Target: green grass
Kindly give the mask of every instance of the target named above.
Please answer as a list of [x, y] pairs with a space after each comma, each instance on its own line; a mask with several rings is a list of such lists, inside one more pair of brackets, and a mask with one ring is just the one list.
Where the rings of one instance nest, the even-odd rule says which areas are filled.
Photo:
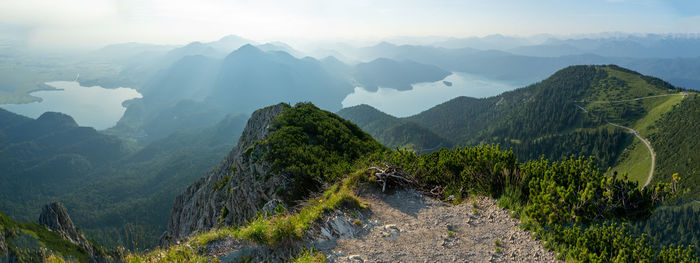
[[625, 149], [617, 163], [608, 173], [617, 172], [619, 174], [628, 173], [628, 179], [631, 181], [638, 182], [642, 186], [646, 182], [651, 165], [651, 157], [648, 149], [636, 136], [633, 143]]
[[[651, 158], [650, 153], [646, 146], [639, 139], [635, 137], [633, 143], [627, 147], [616, 164], [608, 173], [616, 171], [620, 174], [624, 173], [628, 173], [629, 179], [639, 183], [641, 187], [646, 182], [651, 165]], [[681, 95], [648, 99], [642, 104], [645, 108], [647, 112], [643, 117], [635, 121], [631, 128], [637, 130], [642, 137], [646, 138], [656, 128], [652, 125], [676, 105], [680, 103], [683, 98]]]
[[313, 249], [311, 250], [304, 249], [302, 253], [296, 257], [291, 260], [292, 263], [325, 263], [326, 261], [325, 255]]
[[670, 111], [674, 106], [678, 104], [683, 100], [683, 96], [681, 94], [659, 98], [651, 99], [648, 100], [661, 100], [661, 102], [658, 102], [649, 109], [647, 109], [647, 114], [643, 117], [635, 122], [632, 128], [636, 130], [644, 137], [648, 136], [653, 129], [654, 123], [662, 117], [666, 113]]
[[[679, 94], [673, 94], [663, 97], [643, 99], [638, 101], [607, 103], [595, 103], [585, 106], [588, 110], [599, 116], [605, 116], [606, 120], [630, 127], [638, 132], [642, 137], [646, 138], [655, 131], [654, 123], [661, 118], [684, 98]], [[631, 99], [653, 95], [669, 94], [667, 90], [660, 89], [648, 83], [640, 77], [630, 73], [606, 68], [607, 73], [613, 78], [625, 81], [629, 87], [624, 89], [614, 88], [607, 88], [597, 89], [597, 93], [592, 95], [589, 99], [602, 101]], [[651, 166], [651, 155], [645, 144], [635, 137], [632, 144], [628, 145], [614, 165], [608, 173], [618, 172], [619, 174], [628, 173], [629, 180], [637, 182], [642, 186], [646, 182]], [[620, 116], [621, 111], [625, 113], [625, 109], [636, 111], [643, 114], [639, 115], [633, 114], [627, 117]], [[602, 81], [600, 85], [604, 87], [609, 84]]]
[[667, 91], [656, 87], [650, 84], [638, 75], [606, 67], [604, 69], [610, 77], [616, 78], [626, 82], [632, 88], [628, 89], [624, 89], [625, 92], [624, 97], [609, 96], [612, 95], [618, 95], [616, 94], [610, 93], [600, 94], [603, 95], [597, 98], [600, 100], [628, 99], [628, 96], [637, 97], [643, 97], [653, 95], [659, 95], [667, 93]]

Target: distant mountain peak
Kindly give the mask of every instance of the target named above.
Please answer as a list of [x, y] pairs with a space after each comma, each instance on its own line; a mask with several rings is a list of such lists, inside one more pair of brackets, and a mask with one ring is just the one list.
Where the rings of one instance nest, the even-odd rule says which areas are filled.
[[258, 48], [251, 44], [245, 44], [235, 51], [233, 52], [236, 53], [259, 53], [263, 52], [262, 50]]
[[249, 44], [256, 44], [256, 42], [236, 35], [227, 35], [216, 41], [211, 42], [207, 43], [207, 45], [220, 51], [225, 53], [229, 53], [239, 48], [244, 45]]
[[375, 47], [397, 47], [397, 45], [386, 41], [383, 41], [375, 45]]
[[248, 41], [248, 40], [240, 36], [233, 34], [229, 34], [231, 35], [227, 35], [219, 39], [218, 41]]
[[50, 124], [58, 126], [70, 126], [77, 127], [78, 125], [76, 121], [70, 116], [66, 114], [58, 112], [45, 112], [36, 120], [41, 123]]
[[202, 44], [204, 43], [197, 41], [193, 41], [195, 42], [191, 42], [185, 46], [188, 47], [192, 47], [201, 46], [205, 46], [205, 44]]

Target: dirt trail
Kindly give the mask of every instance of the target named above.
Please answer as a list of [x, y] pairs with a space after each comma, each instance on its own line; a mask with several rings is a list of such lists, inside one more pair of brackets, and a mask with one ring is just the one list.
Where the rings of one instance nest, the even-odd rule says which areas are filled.
[[622, 100], [618, 100], [598, 101], [584, 101], [586, 100], [575, 101], [573, 102], [582, 103], [612, 103], [627, 102], [636, 101], [644, 99], [662, 97], [678, 95], [687, 96], [687, 93], [682, 92], [680, 93], [666, 94], [649, 96], [636, 98]]
[[649, 141], [643, 137], [635, 130], [631, 128], [606, 121], [609, 124], [620, 128], [627, 129], [629, 132], [634, 134], [637, 138], [643, 142], [648, 149], [650, 153], [651, 157], [651, 166], [650, 168], [649, 175], [643, 187], [645, 187], [650, 184], [651, 181], [653, 177], [653, 175], [655, 168], [655, 163], [656, 155]]
[[[630, 133], [634, 134], [637, 138], [643, 142], [648, 149], [650, 153], [651, 159], [651, 167], [646, 181], [643, 187], [646, 187], [652, 180], [655, 167], [655, 163], [656, 155], [649, 141], [641, 136], [637, 131], [629, 127], [624, 126], [610, 122], [606, 120], [604, 121], [610, 125], [628, 130]], [[595, 115], [589, 112], [584, 108], [576, 104], [573, 104], [578, 108], [590, 115], [595, 117]]]
[[[518, 220], [510, 216], [508, 211], [499, 208], [491, 198], [478, 198], [455, 206], [443, 203], [413, 190], [401, 190], [391, 194], [383, 194], [378, 191], [369, 191], [359, 194], [363, 200], [370, 203], [371, 215], [366, 224], [365, 231], [354, 238], [339, 238], [333, 245], [319, 248], [327, 257], [330, 262], [557, 262], [554, 253], [543, 248], [541, 242], [533, 238], [529, 232], [520, 229]], [[476, 203], [476, 207], [472, 207], [472, 202]]]
[[[643, 137], [635, 130], [629, 127], [624, 126], [614, 123], [605, 120], [606, 123], [617, 127], [625, 129], [636, 136], [639, 140], [643, 142], [648, 149], [651, 157], [651, 165], [648, 177], [643, 186], [643, 188], [650, 184], [652, 179], [655, 168], [655, 163], [656, 155], [650, 143], [647, 139]], [[687, 92], [682, 92], [677, 94], [669, 94], [650, 96], [630, 99], [624, 100], [602, 101], [577, 101], [575, 102], [598, 103], [605, 103], [622, 102], [637, 101], [643, 99], [676, 95], [682, 95], [684, 99], [687, 95]], [[575, 104], [573, 105], [590, 115], [595, 117], [595, 115], [589, 112], [584, 108], [579, 105]]]

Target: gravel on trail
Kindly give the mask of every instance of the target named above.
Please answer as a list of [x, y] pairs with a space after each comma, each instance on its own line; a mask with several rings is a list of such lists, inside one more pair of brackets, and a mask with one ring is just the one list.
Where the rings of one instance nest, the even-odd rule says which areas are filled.
[[363, 221], [365, 230], [351, 238], [339, 238], [330, 244], [317, 248], [326, 255], [329, 262], [509, 262], [559, 262], [555, 257], [555, 253], [544, 248], [541, 241], [534, 239], [530, 232], [521, 229], [519, 220], [510, 216], [510, 212], [498, 207], [493, 199], [484, 197], [475, 197], [457, 205], [451, 205], [434, 199], [414, 190], [398, 190], [388, 195], [376, 190], [365, 190], [359, 194], [360, 198], [370, 204], [370, 212], [367, 219]]

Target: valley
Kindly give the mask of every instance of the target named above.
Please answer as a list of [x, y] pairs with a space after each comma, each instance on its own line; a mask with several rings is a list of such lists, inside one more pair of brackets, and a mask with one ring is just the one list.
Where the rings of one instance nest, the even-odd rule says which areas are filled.
[[[82, 74], [80, 82], [65, 82], [65, 91], [39, 91], [33, 95], [79, 92], [63, 104], [77, 108], [75, 101], [86, 102], [83, 112], [91, 117], [60, 108], [20, 109], [23, 105], [1, 106], [0, 127], [0, 209], [3, 213], [0, 252], [11, 251], [20, 258], [73, 257], [84, 263], [88, 254], [61, 240], [33, 224], [43, 205], [60, 201], [86, 238], [100, 247], [100, 255], [140, 262], [252, 259], [261, 260], [268, 254], [283, 262], [304, 254], [342, 262], [359, 253], [361, 259], [402, 257], [411, 254], [409, 239], [388, 242], [394, 224], [404, 237], [430, 236], [422, 248], [443, 240], [450, 253], [435, 250], [424, 255], [425, 260], [463, 258], [504, 261], [522, 257], [564, 261], [611, 260], [615, 256], [655, 261], [669, 255], [690, 258], [697, 250], [697, 225], [700, 166], [696, 156], [700, 96], [695, 92], [672, 82], [604, 62], [611, 61], [664, 75], [666, 71], [647, 64], [652, 59], [588, 56], [541, 57], [491, 50], [386, 44], [346, 50], [347, 55], [364, 60], [312, 57], [283, 43], [260, 44], [232, 36], [209, 42], [194, 42], [184, 46], [116, 45], [82, 59], [106, 64]], [[389, 193], [380, 193], [377, 180], [385, 180], [367, 170], [380, 164], [395, 168], [409, 184], [389, 182]], [[400, 219], [388, 204], [416, 192], [424, 206]], [[79, 62], [52, 63], [32, 81], [43, 81], [49, 76], [67, 76]], [[15, 89], [10, 97], [0, 91], [1, 103], [31, 102], [28, 89]], [[341, 217], [366, 237], [348, 237], [329, 223]], [[434, 225], [418, 216], [421, 211], [454, 223], [450, 226]], [[608, 243], [609, 248], [591, 247], [573, 242], [576, 237]], [[49, 247], [50, 254], [34, 253], [40, 247]], [[335, 241], [323, 249], [321, 239]], [[693, 62], [680, 67], [688, 73]], [[16, 70], [35, 70], [26, 64]], [[461, 220], [464, 213], [474, 224]], [[467, 226], [478, 232], [462, 232]], [[524, 241], [528, 249], [515, 246]]]

